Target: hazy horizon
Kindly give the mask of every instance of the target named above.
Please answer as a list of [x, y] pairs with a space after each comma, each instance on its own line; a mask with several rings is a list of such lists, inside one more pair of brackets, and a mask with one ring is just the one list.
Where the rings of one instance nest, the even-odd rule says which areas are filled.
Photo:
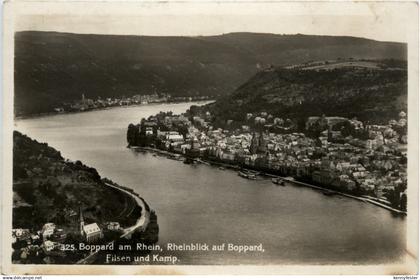
[[363, 39], [387, 43], [396, 43], [407, 44], [406, 42], [398, 41], [394, 41], [378, 40], [371, 38], [358, 36], [348, 35], [340, 35], [318, 34], [314, 34], [292, 33], [279, 33], [263, 32], [241, 31], [235, 31], [224, 33], [204, 35], [156, 35], [134, 34], [114, 34], [94, 33], [72, 32], [63, 31], [47, 30], [34, 30], [29, 29], [25, 30], [16, 31], [15, 33], [32, 32], [57, 33], [65, 34], [84, 35], [107, 36], [121, 36], [144, 37], [171, 37], [188, 38], [211, 37], [223, 36], [233, 34], [247, 34], [264, 35], [287, 36], [308, 36], [331, 37], [347, 37]]
[[414, 19], [409, 17], [413, 9], [411, 3], [404, 3], [382, 2], [378, 3], [346, 2], [307, 2], [233, 3], [180, 3], [166, 2], [164, 3], [125, 3], [118, 6], [111, 3], [89, 3], [84, 6], [73, 3], [67, 7], [65, 3], [49, 6], [47, 10], [35, 7], [33, 13], [29, 8], [25, 14], [18, 15], [15, 20], [15, 31], [38, 31], [83, 34], [123, 35], [144, 36], [180, 36], [184, 37], [211, 36], [240, 32], [253, 33], [286, 34], [291, 35], [298, 34], [328, 36], [348, 36], [388, 42], [407, 42], [412, 31], [409, 24]]

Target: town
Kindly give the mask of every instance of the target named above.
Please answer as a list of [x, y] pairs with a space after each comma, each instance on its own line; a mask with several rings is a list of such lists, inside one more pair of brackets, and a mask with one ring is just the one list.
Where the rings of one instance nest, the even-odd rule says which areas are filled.
[[[124, 232], [119, 222], [107, 222], [100, 226], [97, 222], [89, 223], [85, 223], [82, 209], [80, 209], [79, 215], [74, 214], [75, 218], [79, 218], [79, 233], [75, 232], [71, 229], [65, 229], [61, 228], [54, 223], [50, 222], [44, 224], [41, 229], [34, 231], [30, 229], [16, 228], [12, 230], [12, 244], [14, 251], [13, 258], [16, 262], [23, 263], [29, 262], [32, 263], [55, 263], [55, 261], [65, 259], [67, 264], [75, 262], [92, 253], [88, 250], [80, 250], [80, 245], [85, 243], [90, 244], [104, 244], [117, 238]], [[94, 248], [99, 245], [90, 245]]]
[[211, 98], [208, 96], [187, 96], [189, 97], [181, 96], [172, 96], [169, 94], [161, 93], [163, 94], [154, 93], [150, 94], [142, 95], [137, 94], [130, 97], [112, 98], [101, 98], [100, 96], [95, 99], [88, 98], [82, 93], [81, 99], [73, 102], [66, 102], [61, 105], [63, 106], [55, 107], [53, 111], [57, 113], [72, 112], [80, 112], [101, 109], [111, 107], [125, 106], [145, 104], [154, 103], [177, 102], [184, 102], [195, 101], [208, 100]]
[[190, 163], [197, 159], [212, 163], [222, 163], [280, 176], [287, 176], [299, 181], [316, 185], [324, 188], [374, 200], [379, 204], [386, 205], [400, 211], [406, 211], [407, 197], [406, 193], [407, 179], [407, 122], [406, 113], [402, 111], [386, 124], [371, 124], [357, 120], [323, 115], [310, 117], [305, 122], [303, 131], [298, 132], [296, 121], [271, 115], [266, 112], [246, 113], [242, 122], [226, 121], [227, 128], [214, 128], [212, 124], [213, 116], [209, 111], [203, 112], [193, 107], [184, 114], [175, 115], [170, 112], [163, 112], [142, 120], [136, 125], [130, 124], [127, 133], [127, 140], [130, 146], [148, 147], [186, 156], [186, 163]]
[[[104, 253], [114, 252], [116, 254], [124, 253], [124, 249], [121, 248], [131, 247], [136, 240], [140, 240], [146, 243], [136, 243], [144, 246], [137, 246], [136, 250], [142, 254], [150, 252], [156, 239], [150, 242], [150, 232], [147, 228], [148, 222], [140, 227], [135, 226], [125, 227], [116, 221], [99, 223], [97, 222], [85, 223], [82, 210], [80, 210], [79, 223], [78, 231], [67, 225], [60, 226], [54, 223], [50, 222], [45, 223], [39, 230], [27, 228], [16, 228], [12, 229], [12, 246], [13, 250], [12, 259], [14, 263], [27, 264], [25, 263], [46, 264], [82, 264], [93, 263], [104, 257]], [[156, 224], [156, 215], [152, 209], [151, 214], [152, 223]]]

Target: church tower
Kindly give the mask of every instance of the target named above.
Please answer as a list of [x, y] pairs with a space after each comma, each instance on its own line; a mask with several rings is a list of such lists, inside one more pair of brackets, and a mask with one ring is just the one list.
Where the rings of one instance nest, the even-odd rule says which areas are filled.
[[79, 213], [80, 215], [79, 222], [80, 223], [79, 226], [80, 233], [83, 237], [84, 233], [83, 229], [84, 227], [84, 221], [82, 209], [83, 208], [79, 207]]
[[259, 137], [258, 146], [257, 152], [260, 153], [266, 153], [267, 149], [267, 144], [265, 139], [264, 138], [264, 134], [265, 133], [261, 132]]
[[250, 150], [251, 154], [256, 154], [258, 150], [259, 145], [259, 141], [258, 137], [257, 137], [255, 132], [254, 131], [253, 136], [251, 141]]
[[330, 142], [332, 141], [332, 125], [328, 125], [327, 139], [329, 143]]

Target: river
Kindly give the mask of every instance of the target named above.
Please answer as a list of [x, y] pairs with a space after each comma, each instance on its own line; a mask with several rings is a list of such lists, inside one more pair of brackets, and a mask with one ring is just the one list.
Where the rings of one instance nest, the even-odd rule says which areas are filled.
[[180, 252], [174, 253], [180, 260], [178, 264], [338, 264], [375, 264], [395, 261], [405, 252], [406, 220], [402, 217], [396, 217], [388, 211], [370, 204], [338, 196], [326, 196], [316, 190], [290, 185], [280, 187], [273, 184], [269, 179], [249, 180], [239, 177], [235, 172], [205, 165], [189, 165], [145, 152], [137, 152], [126, 148], [126, 129], [129, 123], [137, 123], [142, 118], [164, 111], [183, 112], [194, 103], [153, 104], [71, 114], [64, 114], [15, 121], [15, 129], [41, 142], [45, 142], [62, 152], [63, 157], [82, 162], [97, 169], [101, 176], [109, 178], [118, 183], [132, 188], [138, 192], [156, 212], [160, 229], [159, 244], [164, 245], [169, 242], [190, 244], [197, 242], [215, 245], [226, 243], [255, 245], [262, 244], [265, 251], [245, 254], [225, 251], [215, 252]]

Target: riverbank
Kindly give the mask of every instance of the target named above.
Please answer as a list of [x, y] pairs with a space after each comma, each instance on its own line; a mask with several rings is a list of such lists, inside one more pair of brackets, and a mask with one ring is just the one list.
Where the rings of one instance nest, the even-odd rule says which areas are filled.
[[[333, 193], [334, 194], [350, 198], [364, 202], [370, 203], [372, 204], [388, 210], [397, 214], [406, 215], [408, 214], [404, 211], [399, 210], [391, 207], [385, 204], [366, 198], [352, 195], [337, 191], [334, 190]], [[302, 185], [303, 186], [322, 191], [331, 191], [330, 189], [324, 188], [310, 184], [294, 180], [293, 180], [283, 177], [276, 176], [278, 177], [289, 183]]]
[[119, 237], [121, 238], [125, 238], [132, 234], [133, 232], [138, 230], [140, 231], [144, 231], [147, 227], [150, 221], [150, 209], [148, 205], [147, 207], [145, 202], [138, 194], [133, 191], [129, 191], [121, 188], [119, 186], [113, 185], [109, 183], [105, 183], [106, 186], [117, 189], [122, 192], [130, 196], [136, 201], [137, 205], [138, 206], [142, 209], [140, 217], [137, 220], [135, 224], [129, 227], [124, 229], [124, 234]]
[[207, 100], [199, 100], [183, 101], [179, 101], [157, 102], [153, 102], [145, 104], [137, 104], [121, 105], [109, 106], [107, 107], [93, 108], [81, 111], [74, 111], [54, 112], [56, 111], [43, 113], [26, 115], [19, 116], [15, 116], [14, 119], [15, 121], [19, 120], [34, 119], [52, 116], [61, 115], [67, 115], [97, 111], [112, 110], [110, 109], [121, 108], [138, 107], [148, 105], [174, 104], [179, 104], [191, 102], [196, 102], [200, 103], [203, 102], [210, 103], [215, 101], [214, 99], [211, 99]]
[[[318, 190], [324, 192], [331, 192], [335, 195], [338, 195], [356, 200], [374, 205], [390, 211], [396, 214], [403, 215], [407, 215], [407, 212], [396, 209], [375, 200], [368, 198], [352, 195], [322, 187], [307, 183], [295, 180], [288, 177], [283, 177], [267, 172], [260, 172], [257, 170], [243, 168], [238, 165], [230, 164], [217, 161], [213, 161], [208, 159], [203, 159], [199, 158], [194, 160], [197, 162], [211, 165], [220, 166], [228, 169], [237, 170], [246, 170], [250, 171], [259, 172], [259, 175], [267, 176], [273, 178], [280, 178], [285, 181], [289, 183], [298, 185]], [[133, 146], [132, 148], [136, 150], [141, 150], [151, 152], [158, 154], [176, 158], [176, 157], [187, 158], [183, 155], [172, 152], [162, 150], [157, 148], [147, 147], [141, 147]]]
[[[95, 224], [100, 232], [99, 243], [105, 243], [127, 237], [135, 236], [134, 240], [138, 239], [136, 232], [143, 232], [147, 229], [150, 219], [150, 208], [142, 198], [132, 190], [114, 183], [107, 179], [100, 176], [96, 169], [85, 165], [79, 160], [74, 162], [61, 157], [61, 152], [45, 144], [40, 143], [15, 130], [13, 136], [14, 158], [13, 167], [14, 171], [13, 186], [13, 212], [12, 237], [14, 235], [12, 261], [16, 263], [47, 263], [73, 264], [85, 257], [85, 250], [63, 250], [64, 243], [76, 249], [82, 242], [89, 242], [85, 234], [80, 232], [80, 214], [87, 223]], [[48, 243], [45, 236], [40, 233], [48, 224], [53, 230], [48, 240], [54, 247], [47, 247]], [[109, 228], [110, 222], [119, 222], [118, 227]], [[25, 230], [25, 235], [15, 233]], [[51, 202], [46, 205], [45, 201]]]

